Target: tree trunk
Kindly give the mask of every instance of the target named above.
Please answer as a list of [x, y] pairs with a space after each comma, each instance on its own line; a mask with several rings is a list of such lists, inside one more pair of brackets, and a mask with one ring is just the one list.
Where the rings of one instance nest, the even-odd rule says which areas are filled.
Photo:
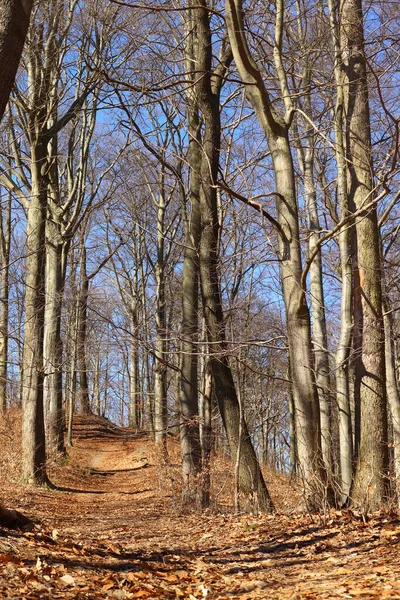
[[[190, 86], [187, 95], [187, 113], [189, 144], [190, 190], [189, 200], [190, 212], [184, 207], [184, 220], [185, 242], [183, 272], [181, 346], [181, 380], [179, 393], [180, 403], [180, 427], [183, 483], [182, 500], [184, 505], [201, 508], [209, 498], [204, 492], [200, 478], [202, 463], [202, 456], [200, 440], [198, 375], [199, 333], [198, 311], [199, 305], [199, 246], [201, 221], [199, 204], [201, 151], [200, 122], [196, 87]], [[193, 71], [198, 45], [197, 32], [194, 25], [192, 11], [189, 11], [187, 23], [186, 66], [189, 73]]]
[[167, 455], [167, 443], [166, 439], [167, 429], [167, 326], [166, 310], [165, 277], [164, 237], [165, 225], [165, 205], [164, 190], [162, 189], [158, 203], [157, 210], [157, 260], [155, 273], [156, 285], [156, 340], [155, 361], [154, 372], [155, 370], [154, 393], [154, 419], [155, 443], [162, 451], [165, 459]]
[[2, 207], [0, 210], [1, 246], [0, 251], [1, 261], [0, 284], [0, 380], [0, 411], [4, 411], [7, 407], [7, 386], [8, 370], [7, 366], [8, 356], [8, 336], [9, 314], [9, 270], [10, 252], [11, 230], [11, 192], [8, 193], [7, 207], [4, 212]]
[[[376, 209], [370, 207], [358, 216], [355, 223], [356, 235], [356, 252], [355, 305], [356, 321], [359, 325], [360, 349], [356, 361], [356, 395], [359, 399], [356, 415], [358, 422], [355, 429], [359, 431], [356, 450], [356, 468], [352, 498], [353, 503], [365, 512], [380, 509], [387, 498], [388, 457], [385, 373], [384, 330], [382, 314], [381, 274], [378, 228]], [[345, 78], [344, 92], [346, 121], [346, 151], [349, 195], [355, 210], [360, 210], [373, 200], [373, 191], [370, 122], [366, 58], [364, 52], [362, 0], [343, 0], [341, 7], [341, 32], [342, 66]]]
[[62, 263], [62, 245], [57, 240], [58, 236], [53, 223], [48, 220], [46, 228], [47, 232], [46, 257], [46, 298], [44, 344], [45, 376], [45, 412], [48, 447], [62, 454], [65, 454], [64, 437], [64, 426], [62, 380], [62, 364], [63, 350], [61, 336], [61, 318], [63, 287], [63, 281], [61, 269]]
[[386, 384], [388, 400], [392, 420], [393, 436], [394, 458], [395, 489], [396, 491], [398, 506], [400, 505], [400, 397], [396, 375], [395, 352], [393, 322], [393, 314], [389, 309], [388, 301], [384, 297], [383, 309], [383, 313], [385, 337], [385, 356], [386, 378]]
[[33, 0], [0, 0], [0, 118], [1, 119], [4, 113], [15, 78], [22, 52], [29, 25], [30, 17], [33, 4]]
[[35, 483], [42, 483], [47, 481], [45, 462], [46, 458], [44, 420], [43, 393], [44, 375], [43, 352], [45, 297], [45, 253], [46, 243], [45, 232], [47, 201], [47, 181], [42, 175], [42, 170], [46, 163], [46, 153], [44, 144], [40, 141], [32, 145], [31, 154], [31, 187], [32, 191], [28, 211], [27, 237], [25, 330], [24, 335], [23, 368], [23, 394], [22, 399], [23, 411], [22, 434], [22, 458], [23, 478], [26, 482]]
[[80, 263], [80, 289], [78, 295], [78, 315], [79, 313], [77, 340], [77, 361], [79, 377], [79, 393], [80, 413], [86, 415], [91, 414], [91, 409], [89, 396], [88, 369], [86, 356], [87, 326], [87, 311], [89, 291], [89, 279], [87, 274], [86, 255], [86, 250], [83, 238], [80, 245], [81, 254]]
[[[352, 265], [350, 248], [354, 230], [346, 225], [340, 229], [338, 236], [340, 259], [341, 282], [340, 337], [335, 356], [336, 400], [339, 411], [339, 441], [340, 463], [340, 487], [342, 504], [347, 504], [351, 487], [353, 475], [353, 442], [351, 408], [350, 403], [349, 360], [352, 341], [353, 320], [352, 315]], [[349, 213], [349, 202], [347, 185], [344, 134], [344, 92], [343, 88], [344, 80], [340, 45], [339, 18], [336, 1], [329, 0], [330, 20], [335, 56], [334, 69], [336, 88], [335, 127], [335, 150], [337, 170], [337, 185], [340, 208], [339, 220], [347, 219]]]
[[[141, 418], [141, 391], [139, 369], [138, 327], [139, 321], [138, 314], [137, 298], [135, 294], [132, 301], [131, 324], [130, 358], [129, 377], [129, 393], [130, 397], [129, 406], [129, 427], [137, 430], [140, 426]], [[137, 285], [135, 281], [133, 285]]]
[[239, 405], [231, 369], [228, 360], [219, 276], [218, 240], [219, 236], [218, 204], [216, 186], [219, 162], [219, 151], [221, 146], [219, 104], [219, 93], [213, 90], [211, 78], [212, 46], [209, 18], [206, 0], [201, 0], [193, 11], [198, 31], [199, 47], [203, 49], [198, 55], [197, 72], [201, 74], [196, 83], [199, 96], [199, 103], [203, 118], [204, 128], [202, 149], [200, 201], [202, 225], [200, 248], [200, 279], [207, 338], [211, 349], [210, 362], [216, 396], [223, 423], [226, 431], [232, 458], [238, 456], [239, 440], [241, 436], [240, 460], [238, 472], [241, 508], [249, 510], [256, 508], [262, 511], [269, 511], [273, 508], [249, 434], [246, 424], [241, 422]]
[[226, 0], [226, 21], [235, 62], [245, 86], [246, 95], [253, 107], [267, 139], [272, 157], [276, 186], [276, 201], [279, 229], [279, 249], [283, 292], [286, 314], [293, 398], [295, 407], [298, 472], [305, 484], [309, 504], [313, 505], [317, 495], [326, 484], [326, 475], [322, 460], [319, 406], [314, 376], [314, 367], [312, 356], [310, 319], [302, 276], [301, 251], [299, 233], [298, 213], [293, 162], [289, 140], [289, 128], [291, 123], [293, 112], [284, 72], [281, 63], [281, 46], [283, 11], [282, 1], [277, 9], [276, 44], [274, 50], [278, 74], [284, 94], [284, 100], [287, 109], [285, 119], [280, 119], [276, 114], [258, 68], [250, 53], [244, 33], [242, 6], [241, 0]]

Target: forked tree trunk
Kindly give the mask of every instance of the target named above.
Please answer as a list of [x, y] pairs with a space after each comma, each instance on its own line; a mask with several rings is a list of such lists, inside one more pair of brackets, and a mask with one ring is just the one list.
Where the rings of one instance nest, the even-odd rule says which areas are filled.
[[376, 208], [370, 206], [366, 211], [361, 210], [373, 200], [374, 186], [372, 175], [371, 141], [367, 70], [364, 44], [362, 0], [343, 0], [341, 7], [341, 34], [342, 66], [345, 78], [344, 94], [346, 121], [346, 151], [349, 194], [355, 210], [361, 211], [355, 222], [356, 236], [356, 248], [355, 311], [359, 329], [360, 349], [356, 365], [356, 397], [360, 400], [356, 410], [356, 431], [360, 432], [356, 441], [356, 469], [351, 501], [365, 512], [380, 509], [387, 498], [388, 465], [384, 329], [382, 314], [381, 271], [377, 217]]

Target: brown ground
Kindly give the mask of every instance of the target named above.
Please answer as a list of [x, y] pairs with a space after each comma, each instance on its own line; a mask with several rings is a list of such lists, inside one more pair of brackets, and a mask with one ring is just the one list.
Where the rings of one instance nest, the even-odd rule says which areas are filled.
[[[51, 476], [59, 490], [34, 489], [5, 483], [3, 495], [7, 502], [36, 521], [34, 530], [22, 532], [0, 531], [0, 598], [24, 599], [91, 598], [196, 599], [302, 599], [327, 598], [400, 599], [400, 522], [393, 517], [378, 516], [365, 523], [348, 512], [332, 513], [323, 521], [318, 517], [284, 514], [271, 517], [237, 516], [222, 506], [205, 515], [181, 514], [177, 489], [179, 467], [159, 468], [155, 463], [151, 444], [146, 437], [114, 428], [105, 420], [93, 418], [76, 420], [75, 443], [69, 463], [62, 468], [54, 467]], [[284, 493], [274, 490], [281, 507], [290, 503], [290, 487]], [[224, 472], [218, 474], [221, 499], [224, 494]], [[4, 471], [15, 458], [12, 454], [1, 466], [4, 480]]]

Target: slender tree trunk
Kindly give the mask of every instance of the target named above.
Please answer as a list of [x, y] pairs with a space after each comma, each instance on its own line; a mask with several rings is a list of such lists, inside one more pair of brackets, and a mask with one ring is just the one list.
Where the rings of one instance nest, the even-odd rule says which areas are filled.
[[[378, 230], [376, 208], [371, 208], [361, 213], [356, 220], [356, 249], [355, 310], [360, 329], [360, 351], [357, 357], [356, 372], [356, 383], [359, 402], [356, 412], [359, 420], [355, 427], [360, 431], [356, 449], [357, 458], [355, 478], [352, 493], [352, 502], [364, 511], [380, 509], [387, 498], [388, 461], [384, 339], [384, 328], [382, 314], [381, 271]], [[341, 7], [341, 44], [345, 81], [344, 92], [346, 119], [346, 154], [348, 169], [348, 190], [355, 210], [360, 210], [373, 200], [373, 190], [370, 123], [367, 74], [363, 32], [363, 17], [361, 0], [343, 0]]]
[[5, 211], [2, 207], [0, 211], [1, 245], [0, 251], [1, 261], [0, 284], [0, 411], [4, 411], [7, 407], [7, 388], [8, 370], [7, 366], [8, 358], [8, 336], [9, 314], [9, 270], [10, 252], [11, 230], [11, 192], [8, 192], [8, 199]]
[[398, 505], [400, 505], [400, 397], [396, 374], [396, 357], [394, 340], [393, 315], [389, 308], [389, 304], [386, 298], [384, 298], [383, 306], [385, 339], [385, 356], [386, 378], [386, 386], [389, 406], [392, 419], [394, 454], [394, 470], [396, 481], [395, 487], [396, 491]]
[[[310, 266], [310, 292], [312, 323], [312, 339], [315, 373], [320, 412], [321, 438], [322, 454], [326, 471], [331, 477], [332, 471], [332, 427], [329, 364], [328, 341], [326, 324], [322, 266], [322, 252], [318, 245], [320, 234], [320, 226], [318, 210], [314, 168], [315, 158], [315, 134], [314, 129], [306, 120], [305, 124], [304, 143], [299, 141], [298, 151], [299, 161], [303, 174], [305, 200], [307, 209], [309, 225], [309, 254], [315, 257]], [[303, 95], [298, 101], [305, 111], [311, 118], [313, 114], [313, 108], [311, 98], [312, 62], [315, 58], [306, 51], [306, 36], [300, 15], [298, 15], [298, 22], [299, 36], [301, 41], [302, 61], [303, 66], [301, 82]]]
[[141, 416], [141, 391], [139, 369], [139, 359], [138, 336], [139, 322], [138, 313], [137, 299], [135, 295], [132, 301], [131, 328], [130, 356], [129, 377], [129, 393], [130, 397], [129, 408], [129, 427], [135, 429], [140, 428]]
[[[352, 264], [350, 248], [353, 235], [353, 229], [346, 226], [340, 229], [338, 236], [342, 285], [341, 296], [340, 323], [340, 336], [335, 358], [336, 390], [336, 400], [339, 412], [340, 483], [341, 500], [344, 505], [348, 502], [353, 476], [353, 445], [352, 422], [350, 402], [349, 361], [352, 339], [353, 322], [352, 313]], [[329, 0], [330, 19], [335, 55], [334, 71], [336, 86], [335, 130], [337, 181], [340, 210], [339, 219], [345, 219], [349, 214], [349, 202], [347, 186], [344, 134], [344, 92], [343, 88], [344, 80], [342, 64], [337, 8], [336, 2]]]
[[164, 190], [161, 191], [157, 209], [157, 261], [155, 274], [156, 284], [156, 340], [155, 363], [154, 369], [155, 373], [154, 390], [154, 418], [155, 440], [156, 445], [161, 449], [165, 458], [167, 454], [167, 364], [167, 319], [166, 310], [165, 277], [164, 239], [165, 223], [165, 205]]
[[86, 249], [83, 239], [80, 246], [81, 255], [80, 262], [80, 289], [78, 295], [79, 314], [77, 340], [77, 362], [79, 377], [79, 400], [81, 413], [87, 415], [92, 413], [91, 409], [89, 396], [88, 369], [86, 356], [87, 328], [87, 311], [89, 291], [89, 281], [87, 273], [86, 256]]
[[62, 380], [62, 366], [63, 350], [61, 336], [61, 314], [63, 287], [63, 282], [61, 269], [62, 251], [62, 245], [57, 242], [57, 234], [49, 221], [46, 227], [47, 231], [46, 274], [46, 298], [44, 344], [45, 378], [45, 406], [46, 428], [48, 447], [62, 454], [65, 454], [64, 437], [64, 426]]
[[275, 112], [260, 73], [250, 53], [244, 33], [242, 0], [226, 0], [226, 20], [234, 58], [241, 77], [245, 85], [246, 94], [253, 107], [267, 139], [272, 158], [276, 187], [276, 201], [279, 229], [279, 248], [283, 294], [285, 304], [293, 397], [294, 401], [297, 448], [298, 471], [306, 486], [308, 502], [312, 506], [317, 495], [326, 484], [326, 476], [322, 458], [319, 407], [314, 375], [314, 366], [312, 358], [310, 318], [302, 278], [302, 266], [296, 191], [293, 162], [289, 140], [289, 129], [293, 115], [293, 111], [284, 71], [281, 62], [282, 51], [283, 5], [281, 0], [278, 4], [274, 56], [286, 108], [286, 114], [284, 119], [279, 118]]
[[47, 201], [47, 182], [41, 173], [46, 163], [46, 153], [43, 141], [32, 145], [31, 154], [31, 187], [32, 191], [30, 203], [28, 209], [26, 270], [27, 274], [26, 285], [25, 329], [24, 336], [22, 398], [23, 411], [22, 434], [22, 457], [23, 479], [28, 482], [35, 483], [42, 483], [47, 481], [45, 463], [46, 459], [43, 396], [44, 375], [43, 352], [45, 297], [45, 232]]

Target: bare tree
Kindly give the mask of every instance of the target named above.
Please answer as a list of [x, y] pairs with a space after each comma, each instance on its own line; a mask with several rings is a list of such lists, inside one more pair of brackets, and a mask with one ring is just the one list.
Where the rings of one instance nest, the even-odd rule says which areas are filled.
[[242, 0], [226, 0], [226, 20], [235, 62], [245, 86], [246, 95], [254, 110], [266, 136], [272, 156], [276, 185], [275, 191], [279, 228], [278, 236], [283, 290], [285, 304], [289, 346], [290, 364], [294, 403], [299, 473], [307, 484], [310, 499], [313, 503], [313, 483], [317, 482], [317, 486], [324, 485], [326, 478], [322, 460], [319, 407], [314, 377], [311, 342], [310, 318], [302, 278], [302, 268], [297, 201], [293, 162], [289, 137], [289, 130], [292, 123], [294, 112], [282, 59], [282, 47], [284, 16], [283, 2], [279, 0], [276, 5], [276, 20], [274, 46], [274, 59], [282, 97], [286, 111], [283, 118], [278, 116], [272, 103], [261, 74], [250, 52], [244, 31]]

